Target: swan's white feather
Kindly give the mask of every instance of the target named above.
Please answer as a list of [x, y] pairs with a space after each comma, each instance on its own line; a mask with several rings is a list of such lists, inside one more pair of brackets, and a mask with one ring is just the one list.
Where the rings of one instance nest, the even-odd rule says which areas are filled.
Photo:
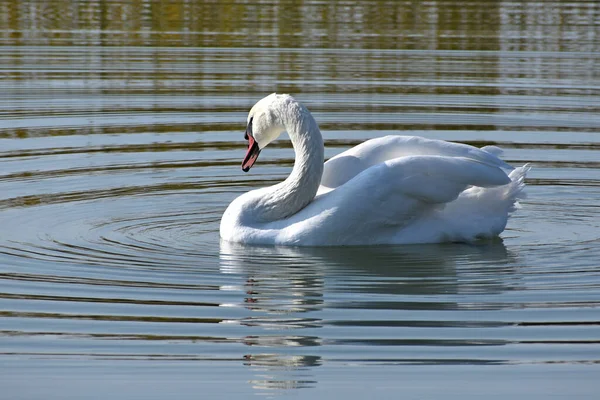
[[[390, 243], [415, 243], [475, 239], [465, 237], [451, 225], [434, 223], [431, 217], [443, 215], [445, 204], [453, 202], [470, 186], [476, 185], [479, 190], [511, 183], [510, 178], [500, 169], [472, 159], [440, 156], [410, 156], [388, 160], [368, 168], [340, 187], [316, 197], [310, 204], [288, 219], [266, 223], [261, 223], [246, 227], [247, 241], [264, 244], [313, 245], [381, 244]], [[489, 228], [489, 236], [500, 233]], [[431, 220], [431, 224], [424, 224], [424, 220]], [[418, 226], [418, 236], [415, 232], [414, 226]], [[513, 203], [508, 197], [504, 202]]]
[[[478, 238], [498, 236], [505, 228], [509, 214], [517, 208], [529, 166], [514, 169], [497, 157], [502, 150], [492, 145], [479, 149], [472, 146], [411, 136], [388, 136], [367, 141], [333, 158], [323, 165], [323, 146], [318, 128], [309, 112], [289, 96], [271, 95], [257, 103], [251, 112], [256, 119], [267, 106], [270, 118], [286, 127], [295, 148], [297, 160], [291, 175], [281, 184], [248, 192], [233, 201], [224, 213], [221, 223], [221, 237], [227, 241], [258, 244], [316, 246], [337, 245], [427, 243], [449, 241], [471, 241]], [[286, 209], [291, 210], [286, 218], [271, 218], [277, 214], [285, 214]], [[299, 205], [297, 199], [307, 199], [311, 201]], [[321, 185], [317, 190], [315, 185], [320, 177]], [[513, 170], [508, 175], [503, 169]]]
[[485, 151], [469, 145], [430, 139], [414, 136], [399, 136], [391, 135], [366, 141], [332, 158], [325, 163], [321, 185], [328, 188], [335, 188], [351, 179], [359, 173], [372, 166], [388, 160], [406, 156], [427, 155], [432, 155], [454, 157], [462, 157], [477, 160], [483, 163], [507, 169], [514, 169], [510, 165], [499, 159], [496, 155], [500, 149], [494, 146], [489, 146], [485, 148], [494, 151]]

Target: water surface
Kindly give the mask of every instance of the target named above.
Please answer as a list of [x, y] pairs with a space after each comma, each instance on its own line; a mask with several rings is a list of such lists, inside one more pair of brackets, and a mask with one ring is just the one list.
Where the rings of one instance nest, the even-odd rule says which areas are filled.
[[[599, 390], [600, 284], [600, 6], [593, 2], [446, 1], [414, 2], [377, 1], [361, 2], [285, 1], [251, 5], [244, 2], [146, 1], [13, 1], [0, 4], [0, 377], [3, 396], [13, 399], [202, 398], [298, 395], [321, 398], [501, 398], [594, 397]], [[291, 170], [293, 151], [285, 138], [269, 146], [249, 175], [241, 172], [246, 114], [255, 101], [274, 91], [292, 93], [309, 107], [322, 128], [328, 158], [366, 139], [391, 134], [412, 134], [478, 145], [495, 144], [505, 149], [503, 158], [513, 165], [532, 163], [526, 198], [499, 240], [485, 243], [316, 249], [256, 247], [220, 243], [217, 230], [223, 209], [240, 193], [283, 180]]]

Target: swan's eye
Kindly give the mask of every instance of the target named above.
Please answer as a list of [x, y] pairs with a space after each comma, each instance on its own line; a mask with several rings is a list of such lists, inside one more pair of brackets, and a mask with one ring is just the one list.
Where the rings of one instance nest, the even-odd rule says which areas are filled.
[[248, 135], [252, 136], [252, 125], [253, 117], [251, 117], [246, 130], [244, 138], [247, 140], [249, 139]]

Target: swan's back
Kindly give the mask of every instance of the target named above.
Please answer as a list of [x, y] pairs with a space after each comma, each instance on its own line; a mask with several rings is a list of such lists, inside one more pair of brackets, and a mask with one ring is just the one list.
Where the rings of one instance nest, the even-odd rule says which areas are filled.
[[391, 135], [366, 141], [330, 159], [325, 164], [321, 185], [327, 188], [335, 188], [347, 182], [368, 168], [386, 161], [402, 157], [424, 155], [454, 157], [461, 157], [474, 160], [492, 166], [509, 169], [514, 169], [496, 156], [502, 151], [498, 148], [493, 146], [480, 149], [468, 145], [435, 140], [414, 136], [399, 136]]

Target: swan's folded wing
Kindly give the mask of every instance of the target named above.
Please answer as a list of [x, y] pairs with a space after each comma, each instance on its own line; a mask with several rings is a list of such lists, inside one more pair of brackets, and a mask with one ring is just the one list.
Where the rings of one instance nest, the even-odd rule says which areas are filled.
[[509, 183], [510, 179], [502, 169], [468, 158], [436, 156], [412, 156], [390, 160], [366, 169], [340, 187], [319, 195], [308, 206], [281, 223], [281, 231], [277, 233], [277, 241], [284, 243], [302, 243], [306, 245], [334, 244], [375, 244], [388, 242], [390, 237], [402, 231], [404, 227], [421, 220], [425, 216], [454, 200], [469, 186], [491, 187]]
[[346, 225], [352, 235], [352, 229], [368, 230], [370, 226], [392, 226], [405, 225], [410, 220], [419, 216], [421, 212], [455, 200], [461, 192], [470, 186], [489, 187], [503, 185], [509, 183], [510, 179], [502, 169], [472, 159], [438, 156], [412, 156], [390, 160], [367, 169], [340, 187], [316, 198], [308, 207], [296, 215], [301, 219], [307, 219], [314, 215], [319, 224], [324, 225], [331, 224], [336, 226], [336, 232], [340, 231], [339, 224]]
[[321, 184], [328, 188], [336, 188], [344, 184], [369, 168], [387, 161], [402, 157], [421, 156], [442, 156], [454, 158], [467, 158], [488, 165], [512, 170], [513, 168], [497, 157], [502, 150], [494, 146], [488, 146], [481, 149], [465, 144], [455, 143], [413, 136], [401, 136], [391, 135], [366, 141], [334, 157], [325, 163], [323, 175]]
[[399, 195], [412, 197], [428, 203], [444, 203], [456, 199], [461, 192], [470, 186], [487, 187], [499, 186], [510, 183], [510, 179], [504, 171], [497, 167], [488, 165], [472, 159], [466, 158], [435, 156], [412, 156], [390, 160], [368, 169], [347, 183], [348, 187], [344, 190], [360, 196], [368, 196], [375, 195], [379, 201], [386, 201]]

